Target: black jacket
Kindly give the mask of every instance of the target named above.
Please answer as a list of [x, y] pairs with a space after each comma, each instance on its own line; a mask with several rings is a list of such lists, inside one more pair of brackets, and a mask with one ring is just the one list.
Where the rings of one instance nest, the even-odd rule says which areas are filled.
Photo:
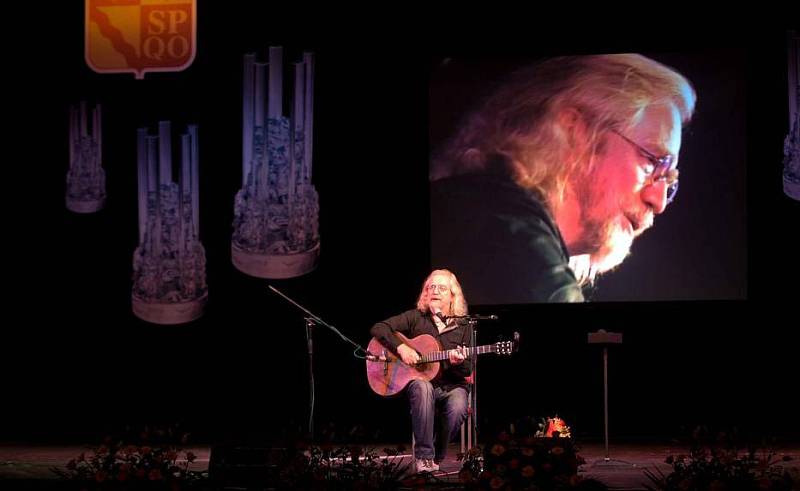
[[499, 304], [584, 301], [583, 293], [568, 263], [568, 252], [555, 222], [539, 196], [521, 188], [510, 178], [503, 162], [498, 162], [488, 172], [453, 177], [433, 182], [431, 186], [432, 230], [432, 263], [435, 268], [447, 268], [456, 274], [471, 304]]

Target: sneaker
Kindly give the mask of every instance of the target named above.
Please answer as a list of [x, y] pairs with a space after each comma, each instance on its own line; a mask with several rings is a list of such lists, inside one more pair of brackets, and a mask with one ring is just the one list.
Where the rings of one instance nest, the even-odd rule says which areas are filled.
[[429, 473], [434, 472], [439, 470], [439, 466], [431, 459], [417, 459], [415, 465], [417, 473], [427, 472]]

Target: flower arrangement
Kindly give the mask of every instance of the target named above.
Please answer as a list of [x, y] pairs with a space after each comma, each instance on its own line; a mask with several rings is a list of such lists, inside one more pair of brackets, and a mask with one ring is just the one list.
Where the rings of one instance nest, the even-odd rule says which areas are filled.
[[382, 458], [374, 448], [364, 448], [359, 446], [335, 447], [329, 443], [318, 446], [309, 446], [300, 442], [282, 463], [277, 477], [279, 482], [275, 483], [288, 488], [301, 489], [315, 488], [320, 489], [388, 489], [395, 488], [406, 482], [410, 464], [402, 454], [406, 450], [402, 445], [395, 448], [384, 448]]
[[571, 438], [571, 431], [564, 421], [556, 415], [554, 418], [543, 418], [541, 423], [539, 425], [539, 430], [535, 434], [536, 437], [559, 438]]
[[64, 468], [57, 467], [50, 469], [62, 478], [79, 483], [83, 489], [166, 489], [175, 490], [187, 487], [192, 483], [206, 479], [208, 473], [190, 470], [190, 465], [198, 458], [191, 452], [182, 450], [173, 444], [155, 444], [132, 445], [106, 437], [104, 444], [93, 448], [88, 452], [84, 452], [67, 462]]
[[800, 471], [796, 468], [788, 468], [783, 463], [792, 459], [788, 456], [779, 457], [775, 450], [759, 449], [751, 446], [744, 451], [740, 451], [728, 433], [718, 433], [715, 439], [708, 439], [706, 428], [697, 428], [694, 433], [689, 453], [684, 455], [671, 455], [666, 458], [666, 463], [672, 467], [672, 471], [666, 475], [658, 469], [644, 471], [652, 485], [645, 486], [650, 490], [670, 491], [677, 490], [683, 491], [704, 490], [722, 491], [726, 490], [759, 491], [788, 491], [800, 488]]
[[542, 424], [535, 424], [531, 418], [500, 432], [496, 437], [489, 441], [484, 449], [475, 448], [458, 457], [463, 463], [459, 478], [467, 488], [480, 489], [584, 489], [606, 489], [605, 485], [593, 479], [586, 479], [578, 475], [579, 466], [585, 463], [571, 439], [560, 435], [559, 426], [568, 435], [570, 430], [563, 421], [557, 418], [544, 419]]

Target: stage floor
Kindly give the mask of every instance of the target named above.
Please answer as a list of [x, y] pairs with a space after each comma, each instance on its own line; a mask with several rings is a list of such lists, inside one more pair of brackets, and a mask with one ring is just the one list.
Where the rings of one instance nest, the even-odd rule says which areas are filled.
[[[644, 473], [645, 469], [660, 470], [666, 474], [671, 469], [665, 462], [666, 456], [686, 453], [686, 448], [676, 445], [653, 443], [628, 443], [611, 445], [609, 449], [610, 462], [605, 461], [606, 452], [603, 443], [577, 443], [580, 449], [579, 454], [588, 462], [579, 469], [582, 477], [595, 478], [615, 490], [641, 490], [648, 481]], [[57, 467], [64, 468], [65, 464], [90, 447], [76, 445], [30, 445], [15, 443], [0, 443], [0, 480], [47, 481], [60, 479], [51, 469]], [[453, 444], [437, 478], [456, 482], [461, 465], [456, 458], [459, 448], [458, 444]], [[190, 466], [190, 470], [207, 470], [212, 447], [208, 445], [195, 445], [183, 448], [195, 454], [197, 458]], [[782, 446], [777, 449], [779, 457], [787, 454], [792, 460], [782, 463], [788, 467], [800, 468], [800, 444]], [[360, 445], [367, 448], [374, 448], [383, 456], [382, 449], [398, 445]], [[406, 455], [409, 463], [412, 456]]]

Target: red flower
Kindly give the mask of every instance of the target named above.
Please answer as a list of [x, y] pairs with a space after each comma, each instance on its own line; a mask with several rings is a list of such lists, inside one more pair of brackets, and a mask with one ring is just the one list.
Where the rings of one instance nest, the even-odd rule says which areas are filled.
[[98, 482], [102, 482], [106, 480], [108, 476], [106, 472], [101, 470], [95, 474], [95, 480]]
[[149, 472], [148, 476], [149, 480], [161, 480], [163, 477], [161, 471], [158, 469], [154, 469]]
[[152, 450], [151, 447], [147, 446], [143, 446], [145, 447], [141, 447], [141, 454], [144, 456], [150, 454]]
[[721, 481], [717, 479], [714, 480], [709, 483], [709, 491], [725, 491], [726, 487], [724, 483]]
[[135, 476], [139, 479], [144, 479], [146, 476], [146, 471], [143, 469], [140, 469], [136, 470]]
[[120, 470], [119, 474], [118, 475], [118, 480], [120, 481], [124, 481], [128, 479], [128, 472], [125, 470]]
[[763, 478], [758, 480], [758, 488], [762, 490], [768, 490], [771, 488], [772, 484], [771, 480], [767, 478]]

